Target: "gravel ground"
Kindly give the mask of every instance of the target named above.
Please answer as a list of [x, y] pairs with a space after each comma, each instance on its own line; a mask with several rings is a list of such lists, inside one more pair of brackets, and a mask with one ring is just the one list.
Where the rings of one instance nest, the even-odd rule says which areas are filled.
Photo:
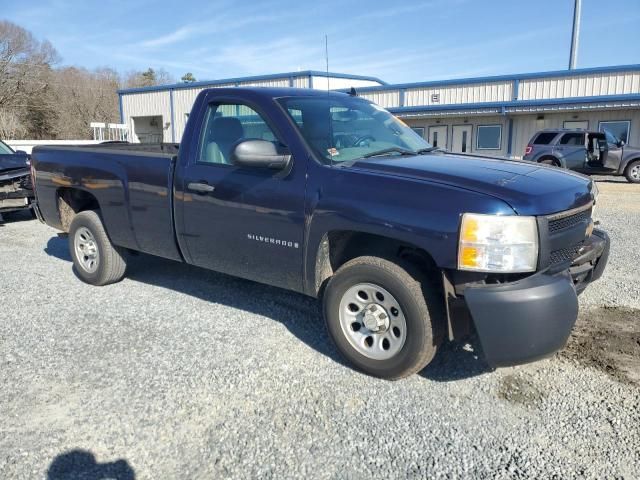
[[[142, 255], [134, 258], [127, 278], [119, 284], [98, 288], [83, 284], [72, 273], [66, 239], [58, 237], [55, 231], [30, 219], [0, 224], [0, 296], [2, 300], [0, 327], [0, 473], [2, 479], [48, 478], [123, 479], [299, 477], [322, 478], [640, 478], [640, 388], [633, 373], [639, 367], [640, 352], [629, 342], [618, 352], [629, 362], [616, 370], [616, 355], [609, 356], [608, 343], [597, 351], [587, 345], [611, 313], [624, 328], [622, 334], [607, 331], [607, 337], [634, 338], [640, 331], [640, 280], [637, 235], [640, 230], [640, 187], [617, 182], [601, 182], [600, 219], [613, 238], [612, 258], [604, 278], [581, 297], [583, 312], [577, 334], [564, 354], [529, 365], [490, 371], [470, 348], [452, 344], [441, 350], [433, 364], [420, 374], [399, 382], [386, 382], [359, 374], [340, 362], [323, 329], [316, 301], [296, 294]], [[601, 363], [586, 361], [600, 353], [609, 360]]]

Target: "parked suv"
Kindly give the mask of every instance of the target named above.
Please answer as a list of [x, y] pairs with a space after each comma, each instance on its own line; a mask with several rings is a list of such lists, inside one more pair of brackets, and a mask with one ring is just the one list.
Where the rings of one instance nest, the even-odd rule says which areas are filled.
[[627, 145], [608, 131], [602, 132], [573, 129], [548, 129], [536, 133], [527, 145], [523, 159], [565, 168], [590, 174], [624, 175], [630, 183], [640, 183], [640, 148]]

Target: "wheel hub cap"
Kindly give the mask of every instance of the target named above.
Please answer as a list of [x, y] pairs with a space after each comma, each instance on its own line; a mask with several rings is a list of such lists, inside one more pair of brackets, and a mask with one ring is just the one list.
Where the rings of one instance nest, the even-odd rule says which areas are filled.
[[341, 299], [339, 309], [339, 316], [342, 332], [350, 344], [357, 352], [366, 357], [377, 360], [387, 360], [396, 355], [402, 348], [405, 342], [407, 334], [407, 326], [405, 317], [399, 303], [389, 291], [377, 285], [369, 283], [359, 283], [346, 290]]
[[363, 317], [363, 325], [369, 330], [375, 333], [387, 330], [389, 325], [389, 318], [387, 312], [381, 305], [375, 303], [368, 306], [365, 311]]
[[90, 230], [85, 227], [81, 227], [76, 232], [74, 238], [74, 245], [76, 257], [81, 268], [90, 273], [97, 271], [99, 260], [99, 251], [94, 237]]

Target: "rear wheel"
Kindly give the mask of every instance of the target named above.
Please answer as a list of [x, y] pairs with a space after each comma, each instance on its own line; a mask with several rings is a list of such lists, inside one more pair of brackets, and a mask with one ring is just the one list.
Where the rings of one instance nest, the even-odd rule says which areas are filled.
[[330, 335], [342, 355], [360, 370], [374, 376], [390, 379], [402, 378], [421, 370], [432, 360], [441, 339], [441, 323], [443, 319], [442, 298], [436, 289], [418, 273], [414, 272], [410, 265], [399, 264], [377, 257], [359, 257], [344, 264], [329, 281], [323, 297], [324, 317]]
[[126, 269], [126, 263], [123, 250], [113, 245], [107, 235], [101, 220], [97, 212], [89, 210], [78, 213], [72, 220], [69, 231], [69, 241], [70, 251], [77, 274], [83, 281], [95, 285], [105, 285], [120, 281], [124, 276]]
[[640, 183], [640, 160], [635, 160], [629, 164], [625, 170], [625, 176], [629, 182], [634, 183]]

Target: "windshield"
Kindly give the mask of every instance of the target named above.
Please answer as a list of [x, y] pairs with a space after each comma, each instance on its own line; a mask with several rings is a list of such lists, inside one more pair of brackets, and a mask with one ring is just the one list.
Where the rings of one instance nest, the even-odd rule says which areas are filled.
[[430, 144], [417, 134], [403, 122], [381, 107], [361, 98], [347, 96], [341, 97], [331, 96], [329, 97], [288, 97], [279, 100], [298, 127], [302, 135], [321, 160], [327, 163], [349, 161], [369, 156], [413, 154], [419, 151], [432, 148]]
[[5, 154], [12, 154], [14, 153], [12, 149], [7, 145], [4, 142], [0, 141], [0, 155]]

